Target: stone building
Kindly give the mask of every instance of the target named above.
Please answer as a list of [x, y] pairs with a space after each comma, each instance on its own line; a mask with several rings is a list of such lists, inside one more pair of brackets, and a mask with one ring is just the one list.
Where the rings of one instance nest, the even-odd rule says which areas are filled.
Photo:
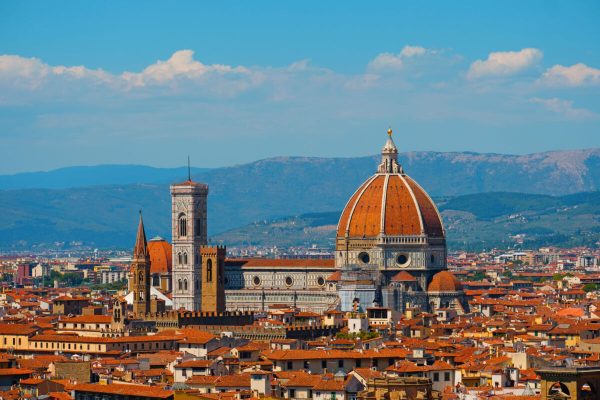
[[200, 247], [207, 244], [207, 204], [208, 186], [189, 180], [171, 186], [172, 210], [172, 290], [174, 309], [183, 309], [191, 311], [201, 311], [201, 291], [200, 282], [201, 276]]
[[[364, 306], [378, 305], [402, 312], [409, 308], [427, 310], [441, 301], [429, 301], [428, 287], [431, 282], [450, 276], [456, 280], [446, 269], [446, 239], [441, 217], [433, 201], [419, 184], [406, 174], [398, 161], [398, 151], [389, 129], [387, 140], [382, 150], [382, 159], [375, 174], [366, 180], [351, 197], [341, 215], [337, 230], [335, 257], [336, 267], [341, 270], [341, 278], [338, 287], [342, 311], [352, 311], [357, 302]], [[450, 299], [464, 297], [461, 289], [442, 294], [449, 307], [468, 303], [451, 301]], [[434, 297], [439, 298], [440, 294], [435, 292]]]
[[[225, 259], [225, 249], [207, 246], [207, 206], [208, 186], [191, 180], [171, 186], [172, 206], [172, 247], [164, 240], [150, 241], [150, 249], [152, 286], [163, 291], [171, 290], [174, 310], [201, 311], [266, 311], [271, 304], [284, 304], [306, 310], [321, 312], [332, 309], [352, 312], [359, 304], [363, 309], [375, 305], [401, 312], [411, 309], [449, 308], [461, 313], [469, 309], [460, 282], [446, 270], [446, 239], [441, 217], [433, 201], [419, 184], [407, 175], [398, 161], [398, 151], [389, 129], [387, 140], [381, 152], [381, 161], [374, 175], [367, 179], [351, 196], [340, 217], [336, 232], [336, 245], [333, 259]], [[170, 251], [171, 265], [164, 261]], [[171, 270], [170, 282], [166, 277]]]

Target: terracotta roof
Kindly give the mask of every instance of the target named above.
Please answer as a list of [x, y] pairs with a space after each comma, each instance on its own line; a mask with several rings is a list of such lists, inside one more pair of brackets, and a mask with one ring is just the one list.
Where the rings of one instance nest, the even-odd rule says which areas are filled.
[[177, 369], [186, 368], [207, 368], [211, 366], [214, 362], [214, 360], [191, 360], [187, 361], [184, 361], [179, 364], [175, 365], [176, 370]]
[[391, 280], [395, 282], [411, 282], [416, 281], [416, 278], [409, 273], [405, 271], [400, 271], [400, 272], [393, 276]]
[[0, 376], [22, 375], [29, 375], [35, 372], [36, 371], [26, 369], [18, 368], [0, 368]]
[[112, 316], [108, 315], [79, 315], [81, 316], [68, 317], [64, 317], [59, 321], [62, 323], [98, 323], [107, 324], [112, 322]]
[[320, 267], [333, 268], [335, 265], [335, 260], [331, 258], [317, 259], [304, 259], [300, 258], [280, 259], [254, 258], [247, 259], [226, 259], [226, 265], [239, 265], [243, 267]]
[[437, 273], [433, 276], [432, 280], [428, 287], [428, 292], [451, 292], [464, 290], [460, 282], [453, 274], [448, 271], [442, 271]]
[[170, 243], [163, 239], [153, 239], [148, 242], [148, 250], [150, 258], [151, 265], [150, 272], [153, 273], [166, 273], [171, 271], [172, 267], [172, 247]]
[[403, 174], [376, 174], [363, 183], [350, 199], [341, 215], [336, 235], [341, 238], [347, 236], [357, 238], [371, 238], [379, 236], [381, 233], [392, 236], [407, 235], [420, 235], [425, 234], [432, 237], [444, 237], [443, 225], [436, 207], [431, 199], [426, 193], [414, 180]]
[[78, 384], [72, 386], [72, 389], [77, 392], [100, 393], [110, 394], [122, 396], [130, 396], [150, 398], [161, 398], [163, 399], [173, 397], [173, 391], [168, 391], [158, 387], [126, 384], [113, 384], [109, 385], [95, 384]]
[[244, 374], [239, 375], [225, 375], [220, 377], [216, 383], [214, 387], [222, 387], [220, 388], [227, 387], [250, 387], [250, 375]]
[[30, 324], [10, 324], [0, 323], [0, 335], [29, 335], [34, 333], [40, 329], [34, 325]]

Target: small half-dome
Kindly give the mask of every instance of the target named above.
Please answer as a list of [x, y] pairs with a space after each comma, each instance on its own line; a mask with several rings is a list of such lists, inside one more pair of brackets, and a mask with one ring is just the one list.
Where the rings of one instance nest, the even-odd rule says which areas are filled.
[[148, 242], [148, 250], [150, 258], [151, 267], [150, 272], [152, 274], [156, 273], [160, 274], [165, 273], [170, 273], [172, 269], [172, 249], [171, 244], [161, 237], [155, 237]]
[[429, 285], [427, 291], [430, 292], [455, 292], [462, 291], [463, 287], [461, 283], [453, 274], [448, 271], [441, 271], [433, 276], [432, 280]]

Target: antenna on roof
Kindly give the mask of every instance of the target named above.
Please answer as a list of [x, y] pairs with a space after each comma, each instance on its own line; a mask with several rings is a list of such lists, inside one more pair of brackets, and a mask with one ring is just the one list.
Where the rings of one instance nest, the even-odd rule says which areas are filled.
[[188, 154], [188, 181], [191, 181], [191, 174], [190, 161], [190, 157]]

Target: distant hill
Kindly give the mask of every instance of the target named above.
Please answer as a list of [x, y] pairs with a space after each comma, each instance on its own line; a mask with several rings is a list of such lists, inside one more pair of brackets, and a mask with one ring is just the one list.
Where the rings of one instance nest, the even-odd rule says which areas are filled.
[[[138, 165], [100, 165], [96, 166], [77, 166], [58, 169], [46, 172], [32, 172], [9, 175], [0, 175], [0, 189], [27, 189], [31, 188], [52, 189], [74, 188], [101, 185], [118, 185], [148, 183], [167, 183], [179, 180], [187, 176], [187, 167], [167, 168], [160, 168]], [[208, 169], [191, 167], [192, 173], [197, 174], [205, 171]]]
[[[496, 247], [508, 248], [513, 247], [534, 248], [547, 245], [568, 246], [594, 246], [600, 239], [600, 192], [593, 192], [557, 197], [516, 193], [484, 193], [437, 200], [445, 224], [449, 247], [455, 249], [481, 250]], [[231, 246], [244, 246], [249, 245], [286, 247], [315, 245], [330, 248], [334, 246], [335, 231], [340, 212], [302, 214], [298, 216], [259, 221], [239, 228], [233, 229], [213, 237], [213, 241], [225, 243]]]
[[[187, 175], [187, 168], [166, 169], [137, 166], [98, 166], [94, 167], [77, 167], [45, 172], [0, 177], [0, 202], [3, 212], [0, 218], [0, 248], [12, 248], [16, 245], [26, 247], [41, 243], [80, 241], [99, 247], [131, 247], [138, 210], [143, 208], [149, 234], [170, 235], [170, 210], [169, 183], [183, 180]], [[258, 221], [308, 213], [341, 210], [352, 193], [376, 168], [380, 156], [353, 158], [323, 158], [279, 157], [231, 167], [192, 170], [193, 179], [209, 183], [209, 234], [213, 235]], [[442, 197], [491, 192], [520, 192], [547, 195], [561, 195], [600, 189], [600, 149], [542, 153], [521, 156], [489, 154], [418, 152], [400, 154], [400, 160], [408, 174], [414, 178], [433, 196]]]

